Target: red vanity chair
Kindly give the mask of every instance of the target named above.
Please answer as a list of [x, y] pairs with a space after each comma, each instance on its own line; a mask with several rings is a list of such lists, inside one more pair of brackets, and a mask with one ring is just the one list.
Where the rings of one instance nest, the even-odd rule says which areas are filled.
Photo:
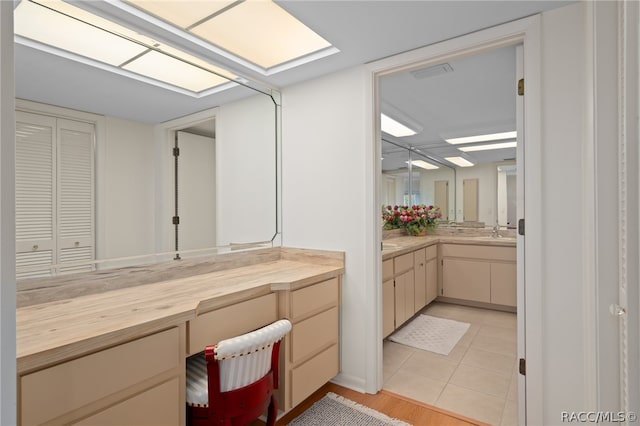
[[277, 417], [277, 402], [273, 390], [278, 388], [279, 353], [280, 341], [292, 328], [289, 320], [279, 320], [269, 325], [241, 336], [220, 341], [216, 346], [207, 346], [203, 354], [195, 355], [187, 359], [187, 425], [195, 426], [214, 425], [245, 425], [259, 418], [268, 408], [267, 425], [274, 425]]

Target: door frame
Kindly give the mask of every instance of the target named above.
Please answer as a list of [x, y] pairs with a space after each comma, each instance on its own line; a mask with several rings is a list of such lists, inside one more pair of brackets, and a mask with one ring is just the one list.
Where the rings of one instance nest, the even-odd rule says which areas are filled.
[[[541, 133], [541, 21], [540, 14], [483, 30], [367, 64], [365, 68], [372, 92], [373, 155], [371, 156], [374, 187], [373, 200], [378, 212], [380, 204], [381, 166], [379, 159], [381, 155], [380, 104], [380, 79], [393, 74], [462, 58], [503, 47], [524, 45], [524, 73], [527, 90], [524, 100], [524, 140], [539, 141]], [[527, 190], [525, 203], [524, 197], [519, 197], [518, 208], [527, 219], [527, 239], [518, 235], [518, 261], [518, 358], [524, 358], [526, 347], [527, 381], [519, 375], [519, 423], [543, 424], [542, 365], [542, 301], [541, 286], [525, 286], [525, 282], [540, 282], [542, 277], [542, 242], [540, 237], [542, 228], [541, 189], [541, 152], [539, 143], [528, 143], [521, 147], [526, 166], [518, 164], [518, 179]], [[368, 336], [367, 345], [372, 356], [367, 365], [367, 376], [368, 390], [379, 391], [382, 387], [382, 288], [377, 284], [374, 297], [375, 321]], [[374, 258], [374, 283], [381, 283], [382, 260], [379, 252]], [[375, 239], [373, 247], [381, 247], [382, 231], [375, 219], [371, 231]]]

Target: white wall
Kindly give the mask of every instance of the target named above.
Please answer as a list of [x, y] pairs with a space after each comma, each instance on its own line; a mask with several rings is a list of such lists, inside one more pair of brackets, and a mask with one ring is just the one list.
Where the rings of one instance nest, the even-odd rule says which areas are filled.
[[[560, 424], [562, 411], [619, 408], [610, 406], [611, 399], [597, 393], [596, 368], [600, 377], [619, 377], [615, 364], [609, 362], [617, 350], [599, 342], [594, 322], [609, 323], [610, 319], [601, 311], [594, 320], [596, 306], [593, 292], [593, 243], [596, 238], [592, 217], [594, 186], [584, 179], [594, 178], [589, 146], [593, 120], [611, 120], [604, 115], [591, 116], [594, 99], [590, 88], [592, 72], [589, 68], [592, 52], [590, 3], [579, 3], [542, 14], [540, 74], [531, 79], [541, 81], [540, 139], [525, 142], [538, 145], [526, 152], [540, 152], [539, 187], [529, 186], [531, 198], [541, 200], [536, 209], [546, 216], [539, 218], [540, 227], [526, 228], [537, 234], [529, 237], [540, 242], [540, 281], [525, 284], [540, 296], [539, 312], [530, 312], [537, 322], [526, 325], [540, 344], [527, 348], [532, 354], [532, 369], [527, 369], [533, 392], [529, 415], [535, 424]], [[283, 181], [284, 245], [345, 250], [347, 259], [342, 308], [342, 372], [340, 380], [354, 386], [366, 382], [369, 371], [367, 340], [363, 338], [376, 323], [367, 323], [367, 297], [378, 283], [368, 282], [376, 254], [367, 247], [365, 231], [359, 224], [366, 219], [366, 192], [375, 178], [363, 161], [378, 161], [369, 151], [374, 139], [367, 139], [365, 131], [370, 98], [362, 86], [370, 87], [367, 77], [357, 68], [283, 89]], [[494, 166], [479, 179], [489, 181], [493, 195], [481, 209], [481, 221], [495, 222], [495, 170]], [[600, 177], [598, 194], [617, 192], [616, 183]], [[603, 294], [618, 284], [613, 273], [611, 281], [598, 281], [598, 291]], [[617, 173], [610, 163], [603, 163], [599, 174]], [[615, 240], [598, 249], [616, 252]], [[615, 31], [616, 21], [605, 17], [608, 30]], [[458, 171], [459, 181], [473, 173], [478, 175], [476, 171]], [[597, 358], [593, 354], [599, 345], [600, 351]], [[604, 137], [597, 144], [606, 144]], [[560, 221], [556, 212], [562, 212]]]
[[586, 390], [588, 386], [585, 361], [588, 335], [585, 331], [585, 309], [589, 309], [584, 290], [585, 278], [590, 265], [586, 264], [583, 249], [592, 236], [587, 233], [585, 205], [587, 195], [583, 182], [587, 165], [582, 152], [588, 136], [587, 111], [591, 101], [587, 96], [587, 22], [584, 4], [577, 4], [543, 14], [542, 27], [542, 95], [541, 174], [542, 178], [541, 197], [542, 211], [562, 212], [560, 221], [555, 213], [543, 221], [542, 238], [542, 322], [539, 326], [543, 337], [542, 362], [544, 424], [559, 424], [561, 411], [579, 411], [587, 408]]
[[371, 140], [366, 138], [367, 124], [373, 114], [366, 109], [365, 75], [361, 67], [349, 70], [282, 89], [283, 106], [282, 131], [283, 156], [283, 245], [287, 246], [346, 251], [346, 268], [342, 290], [341, 343], [341, 373], [338, 381], [357, 389], [364, 389], [367, 365], [374, 351], [368, 350], [366, 336], [375, 325], [367, 320], [369, 310], [373, 309], [373, 297], [379, 284], [373, 281], [373, 260], [371, 255], [367, 255], [368, 225], [380, 224], [379, 211], [369, 199], [374, 195], [366, 192], [373, 182], [370, 168], [373, 163], [373, 148]]
[[14, 77], [13, 44], [14, 40], [13, 29], [13, 2], [2, 2], [0, 6], [0, 87], [0, 281], [0, 424], [5, 425], [16, 424], [16, 350], [15, 311], [16, 307], [15, 260], [15, 190], [14, 167], [15, 150]]
[[102, 258], [115, 258], [154, 253], [155, 247], [154, 223], [155, 215], [155, 162], [153, 125], [110, 117], [105, 117], [105, 140], [98, 140], [96, 178], [100, 184], [96, 189], [98, 203], [97, 207], [102, 212], [97, 216], [103, 220], [97, 224], [104, 241], [97, 240], [98, 256]]
[[217, 245], [271, 240], [276, 231], [276, 171], [275, 167], [276, 149], [275, 103], [268, 97], [262, 94], [221, 106], [216, 116], [216, 166], [217, 198]]

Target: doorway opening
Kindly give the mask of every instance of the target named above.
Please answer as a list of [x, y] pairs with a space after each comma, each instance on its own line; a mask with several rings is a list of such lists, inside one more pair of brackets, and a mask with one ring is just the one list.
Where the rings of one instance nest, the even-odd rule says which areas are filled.
[[[513, 262], [506, 262], [504, 258], [486, 259], [480, 269], [486, 272], [488, 293], [478, 295], [468, 291], [457, 294], [451, 291], [452, 279], [464, 290], [468, 279], [475, 284], [478, 273], [466, 274], [465, 269], [478, 260], [467, 254], [445, 254], [439, 244], [437, 254], [437, 299], [422, 308], [413, 299], [414, 313], [413, 318], [393, 325], [396, 332], [422, 314], [470, 323], [469, 330], [448, 355], [436, 354], [384, 339], [381, 388], [480, 420], [494, 424], [519, 423], [519, 415], [524, 418], [524, 382], [517, 370], [519, 358], [524, 357], [524, 302], [515, 294], [523, 292], [524, 282], [517, 271], [524, 259], [523, 251], [516, 256], [516, 229], [506, 207], [517, 205], [521, 218], [524, 199], [522, 177], [523, 151], [524, 102], [517, 100], [517, 83], [523, 72], [523, 48], [520, 40], [493, 48], [484, 48], [427, 61], [422, 58], [387, 68], [376, 75], [380, 111], [407, 126], [418, 128], [415, 135], [396, 137], [383, 130], [381, 134], [381, 200], [390, 205], [390, 187], [399, 196], [408, 191], [389, 182], [408, 182], [410, 197], [430, 206], [447, 199], [445, 218], [436, 232], [446, 243], [448, 235], [465, 233], [469, 238], [496, 237], [496, 246], [511, 247]], [[383, 280], [387, 279], [390, 263], [395, 286], [393, 293], [383, 285], [383, 324], [388, 324], [384, 317], [391, 312], [384, 298], [393, 295], [394, 305], [398, 304], [393, 260], [383, 265]], [[517, 191], [502, 191], [499, 167], [517, 170]], [[500, 284], [492, 287], [491, 272], [496, 277], [509, 277], [511, 294], [507, 298], [491, 297], [491, 289], [498, 295]], [[510, 133], [484, 141], [451, 142], [446, 139]], [[403, 159], [386, 141], [405, 146], [411, 156]], [[433, 166], [424, 170], [413, 160], [416, 156]], [[446, 69], [443, 73], [422, 73], [423, 69]], [[393, 259], [392, 250], [385, 253], [383, 236], [383, 255], [386, 260]], [[403, 298], [406, 312], [407, 284], [403, 283]], [[503, 146], [481, 149], [482, 145], [508, 143]], [[415, 274], [420, 268], [414, 267], [413, 292], [417, 295]], [[459, 240], [460, 246], [482, 245], [475, 240], [466, 244]], [[466, 168], [457, 164], [458, 157], [466, 161]], [[516, 195], [512, 202], [500, 198], [500, 197]], [[453, 170], [447, 177], [443, 165]], [[442, 190], [448, 186], [449, 200]], [[396, 205], [407, 199], [396, 197]], [[430, 75], [429, 82], [419, 76]], [[383, 333], [383, 339], [393, 334]]]

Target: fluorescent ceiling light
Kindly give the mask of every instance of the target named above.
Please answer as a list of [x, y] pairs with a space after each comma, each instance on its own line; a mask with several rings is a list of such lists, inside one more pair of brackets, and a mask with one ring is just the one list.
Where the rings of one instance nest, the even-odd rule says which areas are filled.
[[193, 1], [189, 0], [174, 1], [160, 0], [162, 1], [144, 0], [128, 0], [128, 2], [139, 8], [178, 26], [183, 29], [187, 29], [195, 24], [212, 15], [233, 4], [235, 0], [223, 0], [207, 1], [197, 0]]
[[120, 25], [59, 0], [48, 0], [41, 5], [27, 0], [22, 0], [15, 11], [15, 34], [38, 44], [52, 47], [54, 52], [62, 56], [100, 67], [104, 64], [113, 68], [104, 68], [135, 78], [134, 73], [149, 78], [161, 87], [170, 88], [165, 83], [188, 90], [192, 95], [227, 83], [235, 79], [235, 75], [187, 53], [165, 45]]
[[[418, 167], [429, 170], [433, 170], [438, 169], [440, 167], [430, 163], [423, 160], [413, 160], [415, 161], [411, 161], [411, 164]], [[409, 162], [410, 161], [405, 162], [408, 164]]]
[[464, 152], [480, 151], [487, 150], [491, 150], [509, 148], [513, 148], [517, 146], [516, 140], [511, 142], [499, 143], [492, 144], [476, 145], [471, 146], [459, 147], [458, 149]]
[[462, 157], [456, 156], [458, 157], [445, 157], [445, 161], [446, 160], [452, 163], [461, 167], [470, 167], [475, 165], [471, 162]]
[[203, 39], [212, 44], [265, 69], [269, 69], [330, 47], [332, 45], [271, 0], [246, 0], [241, 2], [224, 0], [220, 2], [186, 1], [188, 2], [132, 0], [130, 3], [183, 29]]
[[459, 144], [481, 142], [494, 141], [510, 139], [514, 139], [517, 135], [516, 131], [507, 132], [481, 135], [465, 137], [445, 139], [445, 141], [451, 144]]
[[[15, 34], [45, 44], [82, 56], [115, 66], [117, 66], [131, 58], [143, 53], [146, 48], [123, 38], [57, 12], [38, 5], [26, 0], [22, 0], [15, 12]], [[47, 6], [56, 6], [59, 4], [47, 4]], [[63, 7], [67, 5], [58, 1]], [[65, 7], [66, 12], [69, 8]]]
[[391, 135], [398, 137], [402, 137], [415, 135], [417, 132], [402, 124], [386, 115], [381, 113], [381, 127], [382, 131]]

